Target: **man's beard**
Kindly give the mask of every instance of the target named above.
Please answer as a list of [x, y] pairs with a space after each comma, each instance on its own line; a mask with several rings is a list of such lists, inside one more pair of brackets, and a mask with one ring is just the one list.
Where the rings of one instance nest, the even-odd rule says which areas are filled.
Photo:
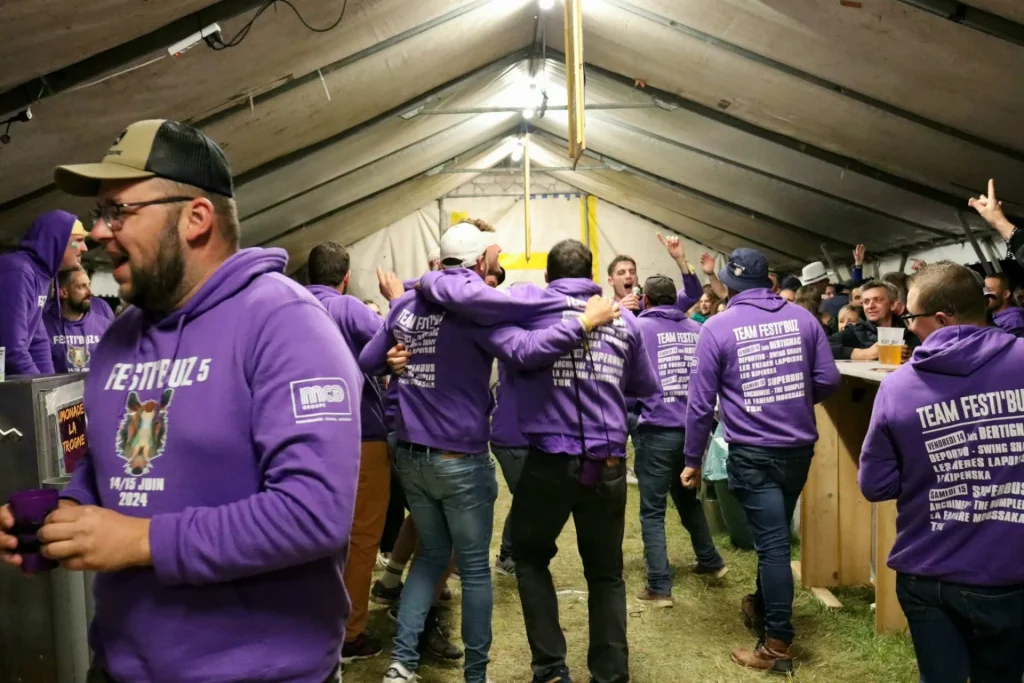
[[85, 298], [77, 302], [70, 299], [66, 300], [66, 304], [68, 309], [75, 313], [84, 315], [91, 311], [91, 298]]
[[147, 271], [130, 264], [131, 290], [123, 298], [129, 303], [145, 311], [158, 312], [170, 312], [180, 298], [185, 271], [185, 261], [183, 251], [178, 234], [177, 225], [181, 211], [168, 218], [161, 232], [156, 259], [151, 269]]

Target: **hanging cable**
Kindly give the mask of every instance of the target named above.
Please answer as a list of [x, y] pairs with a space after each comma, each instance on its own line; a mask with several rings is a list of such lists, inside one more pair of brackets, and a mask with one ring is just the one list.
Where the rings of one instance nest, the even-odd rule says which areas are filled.
[[[222, 41], [218, 35], [207, 36], [204, 40], [211, 49], [219, 51], [238, 46], [245, 40], [255, 22], [266, 10], [280, 3], [290, 8], [305, 28], [313, 33], [327, 33], [341, 24], [346, 12], [348, 0], [343, 0], [340, 15], [331, 25], [324, 28], [318, 28], [311, 25], [307, 22], [300, 12], [290, 0], [270, 0], [259, 8], [252, 18], [227, 42]], [[202, 21], [198, 12], [197, 18], [201, 27]]]

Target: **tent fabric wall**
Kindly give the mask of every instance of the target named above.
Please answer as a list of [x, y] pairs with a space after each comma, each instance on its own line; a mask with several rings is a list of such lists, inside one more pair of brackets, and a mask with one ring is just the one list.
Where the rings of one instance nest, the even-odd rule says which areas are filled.
[[[385, 304], [379, 294], [375, 271], [378, 265], [406, 280], [418, 277], [426, 270], [430, 254], [439, 244], [439, 221], [449, 222], [452, 215], [464, 214], [487, 221], [495, 227], [495, 241], [502, 247], [507, 276], [504, 288], [524, 281], [543, 286], [547, 251], [562, 239], [586, 239], [584, 205], [589, 197], [581, 193], [548, 197], [539, 194], [531, 199], [532, 233], [532, 259], [525, 263], [525, 231], [522, 200], [514, 197], [447, 198], [443, 200], [443, 210], [435, 203], [425, 205], [413, 213], [349, 246], [351, 264], [350, 294]], [[657, 239], [657, 232], [669, 233], [656, 224], [590, 196], [591, 241], [596, 237], [597, 281], [608, 295], [612, 294], [606, 275], [608, 265], [617, 253], [627, 253], [636, 260], [640, 280], [657, 273], [668, 275], [681, 287], [681, 277], [675, 264]], [[709, 250], [690, 240], [682, 238], [688, 259], [696, 267], [701, 254]], [[719, 266], [723, 261], [723, 254], [711, 252]]]

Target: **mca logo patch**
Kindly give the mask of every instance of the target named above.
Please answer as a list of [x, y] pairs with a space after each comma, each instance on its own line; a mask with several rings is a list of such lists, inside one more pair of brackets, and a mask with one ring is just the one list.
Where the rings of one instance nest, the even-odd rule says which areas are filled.
[[343, 378], [316, 378], [304, 380], [294, 381], [290, 384], [293, 415], [297, 422], [314, 421], [328, 419], [348, 421], [352, 418], [353, 407], [348, 384]]
[[68, 346], [66, 356], [69, 369], [73, 371], [82, 371], [88, 367], [89, 362], [91, 355], [86, 347]]
[[168, 415], [167, 410], [172, 400], [174, 389], [167, 389], [161, 395], [159, 401], [150, 400], [142, 402], [134, 391], [128, 395], [125, 413], [118, 431], [115, 447], [119, 457], [126, 461], [124, 468], [126, 474], [137, 477], [148, 473], [152, 467], [152, 461], [164, 453]]

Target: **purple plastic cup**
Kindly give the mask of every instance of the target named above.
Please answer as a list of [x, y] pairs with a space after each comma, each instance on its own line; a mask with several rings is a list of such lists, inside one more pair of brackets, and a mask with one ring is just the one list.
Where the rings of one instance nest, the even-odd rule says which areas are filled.
[[40, 551], [40, 545], [37, 534], [49, 514], [58, 507], [59, 499], [59, 491], [55, 489], [36, 489], [17, 492], [11, 495], [9, 502], [15, 525], [11, 532], [19, 541], [17, 552], [23, 556], [22, 571], [26, 573], [38, 573], [58, 567], [58, 563], [43, 556]]

